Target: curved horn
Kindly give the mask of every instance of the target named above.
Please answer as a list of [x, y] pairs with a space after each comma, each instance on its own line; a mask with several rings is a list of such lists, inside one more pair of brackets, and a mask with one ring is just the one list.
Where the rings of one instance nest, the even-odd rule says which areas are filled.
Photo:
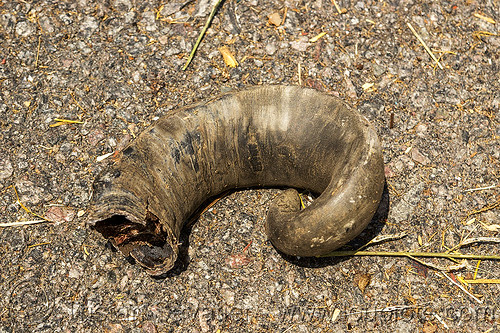
[[161, 274], [172, 268], [178, 253], [177, 244], [183, 225], [205, 200], [228, 189], [264, 186], [284, 186], [307, 190], [320, 195], [309, 207], [301, 210], [297, 192], [293, 190], [286, 190], [274, 200], [269, 210], [266, 223], [268, 237], [278, 250], [290, 255], [313, 256], [325, 254], [343, 245], [360, 233], [370, 221], [376, 210], [383, 191], [384, 172], [381, 148], [375, 131], [368, 121], [337, 98], [311, 89], [291, 86], [263, 86], [231, 93], [166, 114], [142, 134], [122, 152], [119, 161], [101, 174], [94, 183], [94, 192], [88, 222], [92, 226], [126, 255], [130, 255], [151, 274]]

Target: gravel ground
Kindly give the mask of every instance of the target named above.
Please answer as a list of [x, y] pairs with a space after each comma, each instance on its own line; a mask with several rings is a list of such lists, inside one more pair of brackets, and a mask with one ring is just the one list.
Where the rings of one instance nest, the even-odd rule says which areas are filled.
[[[208, 0], [167, 2], [123, 0], [93, 1], [0, 1], [0, 212], [3, 223], [49, 218], [53, 223], [0, 228], [0, 332], [268, 332], [461, 331], [492, 332], [500, 329], [500, 288], [498, 284], [476, 284], [463, 287], [467, 294], [439, 272], [406, 258], [370, 257], [307, 260], [280, 256], [265, 238], [263, 223], [270, 199], [279, 192], [273, 189], [238, 191], [220, 200], [201, 217], [184, 240], [184, 261], [165, 279], [153, 279], [114, 250], [101, 236], [83, 224], [94, 178], [108, 160], [97, 159], [119, 150], [163, 113], [221, 92], [266, 83], [304, 84], [343, 97], [374, 123], [383, 142], [388, 187], [376, 219], [356, 243], [361, 244], [376, 236], [406, 232], [408, 237], [368, 248], [381, 251], [446, 251], [465, 239], [499, 236], [500, 95], [499, 68], [499, 3], [494, 1], [343, 1], [316, 0], [312, 1], [227, 0], [223, 4], [188, 70], [181, 70], [211, 8]], [[469, 260], [447, 277], [499, 279], [499, 262]], [[462, 248], [463, 253], [498, 254], [498, 245], [482, 243]], [[411, 24], [437, 56], [443, 69], [436, 66], [407, 25]], [[234, 55], [240, 66], [227, 68], [218, 49], [225, 44]], [[445, 268], [458, 263], [427, 258], [423, 261]], [[82, 123], [58, 123], [57, 118], [78, 120]], [[322, 32], [327, 32], [317, 42], [308, 41]]]

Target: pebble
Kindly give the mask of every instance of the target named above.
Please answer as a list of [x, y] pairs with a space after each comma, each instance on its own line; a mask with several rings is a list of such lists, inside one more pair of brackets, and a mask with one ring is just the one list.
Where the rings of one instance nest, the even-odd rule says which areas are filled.
[[51, 19], [49, 17], [45, 16], [40, 16], [39, 19], [40, 29], [41, 27], [42, 32], [50, 34], [54, 32], [55, 31], [54, 26]]
[[1, 158], [0, 156], [0, 180], [3, 180], [9, 178], [13, 173], [13, 168], [10, 159], [3, 157], [5, 158]]
[[11, 31], [15, 27], [17, 20], [15, 16], [9, 13], [4, 13], [0, 14], [0, 23], [5, 30], [7, 31]]
[[75, 215], [75, 211], [72, 209], [67, 207], [53, 206], [49, 208], [45, 214], [45, 218], [46, 218], [51, 221], [56, 223], [56, 225], [62, 223], [66, 222], [70, 222], [74, 219]]
[[396, 223], [400, 223], [409, 219], [412, 215], [416, 205], [420, 199], [421, 193], [424, 187], [424, 182], [420, 182], [414, 185], [409, 189], [403, 195], [397, 203], [393, 204], [389, 213], [389, 219]]
[[25, 205], [36, 205], [44, 201], [50, 201], [53, 196], [49, 193], [46, 192], [44, 188], [35, 185], [32, 181], [24, 180], [20, 180], [16, 182], [16, 188], [18, 193], [20, 197], [21, 202]]
[[380, 77], [382, 75], [386, 72], [386, 69], [382, 66], [375, 63], [373, 63], [372, 66], [373, 73], [376, 77]]
[[235, 299], [235, 292], [230, 289], [228, 285], [224, 284], [220, 292], [222, 297], [223, 298], [227, 305], [232, 306], [234, 305]]
[[150, 11], [145, 11], [147, 12], [142, 13], [142, 18], [139, 23], [141, 25], [145, 28], [145, 30], [150, 32], [155, 31], [157, 30], [156, 21], [156, 15], [154, 12]]
[[15, 33], [20, 37], [28, 37], [35, 33], [36, 29], [34, 25], [30, 22], [26, 21], [21, 21], [16, 24]]
[[83, 21], [80, 25], [80, 29], [84, 34], [87, 37], [94, 33], [99, 26], [96, 18], [92, 16], [86, 16]]
[[307, 48], [312, 44], [308, 42], [308, 38], [304, 36], [298, 40], [290, 42], [290, 47], [295, 50], [301, 52], [303, 52], [307, 50]]
[[431, 162], [429, 158], [424, 155], [416, 148], [412, 148], [411, 152], [411, 158], [415, 161], [423, 165], [426, 165], [430, 163]]
[[157, 333], [158, 331], [155, 325], [152, 321], [146, 321], [142, 323], [142, 327], [141, 328], [142, 332], [147, 333]]
[[346, 74], [344, 77], [344, 83], [346, 91], [346, 95], [350, 98], [352, 99], [356, 99], [357, 98], [357, 94], [356, 89], [353, 84], [349, 77]]
[[265, 48], [266, 53], [269, 55], [274, 55], [277, 50], [277, 48], [276, 43], [272, 42], [274, 43], [268, 43]]

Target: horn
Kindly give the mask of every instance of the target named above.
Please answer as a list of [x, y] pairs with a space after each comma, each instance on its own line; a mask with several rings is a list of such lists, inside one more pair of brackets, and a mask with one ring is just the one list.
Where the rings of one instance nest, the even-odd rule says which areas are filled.
[[[340, 247], [358, 235], [370, 221], [379, 205], [384, 185], [384, 171], [381, 147], [375, 130], [366, 119], [338, 98], [307, 88], [277, 85], [263, 86], [224, 94], [206, 101], [167, 113], [122, 151], [117, 162], [108, 166], [96, 179], [87, 223], [109, 240], [126, 256], [131, 256], [152, 275], [160, 275], [171, 269], [177, 259], [179, 237], [182, 229], [189, 219], [207, 199], [230, 189], [258, 187], [290, 187], [274, 199], [270, 206], [266, 221], [266, 232], [273, 245], [285, 254], [305, 257], [323, 255]], [[301, 209], [298, 193], [295, 189], [304, 189], [319, 195], [308, 207]]]

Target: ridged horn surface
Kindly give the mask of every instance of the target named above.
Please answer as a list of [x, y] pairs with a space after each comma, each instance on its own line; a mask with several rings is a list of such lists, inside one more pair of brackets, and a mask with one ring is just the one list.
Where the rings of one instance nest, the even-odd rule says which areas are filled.
[[178, 251], [177, 245], [182, 228], [191, 215], [209, 198], [229, 189], [265, 186], [287, 187], [308, 190], [319, 195], [309, 207], [301, 209], [296, 190], [286, 190], [271, 203], [266, 222], [266, 233], [275, 247], [286, 254], [300, 256], [316, 256], [325, 254], [345, 244], [359, 234], [372, 219], [381, 198], [384, 182], [384, 170], [380, 144], [374, 129], [365, 118], [337, 98], [311, 89], [292, 86], [262, 86], [225, 94], [207, 101], [167, 113], [122, 151], [119, 160], [99, 175], [95, 182], [88, 223], [114, 244], [124, 255], [133, 257], [153, 275], [162, 274], [173, 267]]

